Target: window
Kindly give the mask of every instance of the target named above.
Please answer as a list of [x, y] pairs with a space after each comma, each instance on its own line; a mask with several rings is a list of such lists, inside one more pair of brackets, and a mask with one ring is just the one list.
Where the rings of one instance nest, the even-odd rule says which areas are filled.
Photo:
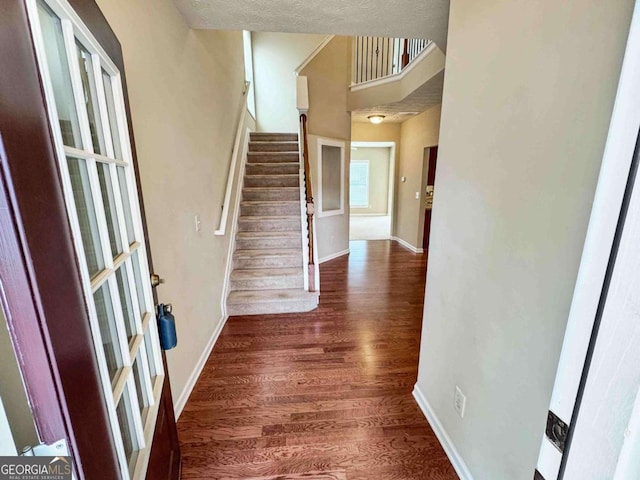
[[252, 41], [251, 32], [244, 30], [243, 35], [244, 61], [245, 65], [245, 80], [250, 82], [247, 103], [247, 108], [252, 116], [256, 118], [255, 94], [252, 47]]
[[369, 160], [352, 160], [350, 166], [350, 207], [355, 208], [369, 208]]

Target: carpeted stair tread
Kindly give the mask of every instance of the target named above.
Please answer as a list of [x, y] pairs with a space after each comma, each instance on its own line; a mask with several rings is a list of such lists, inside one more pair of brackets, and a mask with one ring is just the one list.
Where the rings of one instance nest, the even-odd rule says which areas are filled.
[[272, 257], [295, 256], [301, 256], [301, 249], [270, 249], [268, 250], [236, 250], [234, 253], [234, 258], [259, 258]]
[[298, 142], [298, 133], [279, 133], [257, 132], [251, 132], [250, 137], [251, 141], [289, 141]]
[[245, 187], [270, 187], [274, 188], [291, 187], [299, 186], [299, 174], [267, 174], [251, 175], [247, 174], [245, 177]]
[[249, 152], [298, 152], [299, 145], [297, 141], [293, 142], [285, 141], [256, 141], [249, 141]]
[[269, 269], [242, 269], [234, 270], [231, 275], [231, 280], [266, 278], [288, 276], [302, 276], [302, 271], [298, 268], [273, 268]]
[[242, 194], [243, 201], [257, 201], [261, 202], [278, 201], [293, 201], [300, 202], [300, 191], [299, 187], [244, 187]]
[[294, 166], [299, 167], [299, 162], [283, 162], [275, 164], [270, 162], [255, 162], [250, 164], [253, 167], [261, 166], [268, 167], [275, 167], [290, 166]]
[[239, 221], [243, 222], [247, 221], [250, 222], [254, 222], [263, 220], [267, 220], [271, 221], [276, 220], [285, 220], [300, 219], [299, 215], [272, 216], [247, 216], [243, 215], [239, 217]]
[[275, 237], [282, 238], [298, 238], [302, 235], [300, 231], [268, 231], [264, 232], [237, 232], [237, 238], [265, 238], [269, 237], [271, 238]]
[[[299, 178], [298, 174], [254, 174], [256, 175], [247, 174], [246, 177], [250, 177], [254, 178], [259, 177], [268, 177], [266, 178], [275, 177], [281, 177], [294, 178], [298, 179]], [[291, 187], [289, 188], [293, 188], [295, 187]]]
[[293, 151], [291, 152], [248, 152], [247, 161], [248, 165], [259, 163], [277, 164], [284, 163], [295, 163], [299, 164], [300, 159], [298, 151]]
[[240, 203], [243, 205], [262, 205], [266, 204], [273, 205], [285, 205], [298, 204], [301, 202], [281, 200], [265, 201], [244, 201], [244, 200]]

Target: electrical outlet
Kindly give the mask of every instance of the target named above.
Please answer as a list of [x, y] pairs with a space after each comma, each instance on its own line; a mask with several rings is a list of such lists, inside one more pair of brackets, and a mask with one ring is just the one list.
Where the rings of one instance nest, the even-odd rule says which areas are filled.
[[420, 198], [420, 192], [415, 192], [415, 197], [418, 201]]
[[455, 389], [454, 398], [454, 408], [461, 418], [464, 418], [465, 411], [466, 405], [466, 397], [461, 390], [459, 386], [456, 385]]

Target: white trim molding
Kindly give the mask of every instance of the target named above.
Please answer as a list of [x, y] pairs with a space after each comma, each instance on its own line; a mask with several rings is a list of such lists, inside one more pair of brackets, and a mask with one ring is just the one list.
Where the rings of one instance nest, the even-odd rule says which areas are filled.
[[324, 39], [309, 55], [294, 71], [296, 75], [299, 75], [302, 70], [322, 51], [335, 36], [336, 35], [327, 35]]
[[[317, 197], [318, 200], [316, 210], [318, 219], [320, 218], [337, 215], [344, 215], [345, 211], [345, 151], [347, 141], [322, 137], [317, 137], [317, 176], [318, 180]], [[339, 201], [340, 207], [337, 209], [326, 211], [323, 208], [323, 158], [322, 147], [325, 146], [335, 147], [340, 149], [340, 199]]]
[[217, 326], [214, 330], [210, 338], [192, 372], [183, 390], [178, 397], [174, 405], [174, 410], [176, 421], [178, 420], [185, 407], [192, 392], [215, 345], [229, 317], [225, 315], [220, 320]]
[[413, 253], [420, 254], [424, 253], [424, 249], [415, 247], [406, 241], [400, 238], [395, 236], [391, 236], [390, 239], [398, 243], [405, 248], [413, 252]]
[[[296, 107], [298, 111], [299, 115], [306, 114], [309, 110], [309, 102], [308, 81], [308, 77], [304, 76], [298, 76], [296, 79]], [[302, 133], [300, 130], [299, 141], [302, 141]], [[300, 151], [302, 152], [302, 148]]]
[[318, 263], [321, 264], [328, 261], [342, 256], [347, 255], [350, 253], [350, 249], [346, 249], [346, 250], [341, 251], [324, 257], [318, 260]]
[[441, 423], [424, 395], [416, 383], [413, 390], [413, 395], [418, 405], [434, 432], [456, 472], [461, 480], [474, 480], [472, 474], [446, 431]]

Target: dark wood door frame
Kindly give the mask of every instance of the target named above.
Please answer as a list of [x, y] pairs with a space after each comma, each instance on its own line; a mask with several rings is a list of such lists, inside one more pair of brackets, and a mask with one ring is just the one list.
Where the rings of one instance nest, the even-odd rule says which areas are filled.
[[[426, 186], [434, 185], [435, 181], [435, 178], [437, 162], [438, 146], [428, 147], [429, 153], [427, 171]], [[429, 209], [425, 209], [423, 230], [423, 249], [425, 253], [428, 253], [431, 225], [432, 211]], [[425, 195], [425, 191], [423, 191], [421, 195]]]
[[[24, 0], [3, 0], [0, 4], [0, 132], [4, 140], [3, 179], [12, 195], [13, 221], [22, 241], [23, 272], [30, 274], [31, 293], [40, 309], [39, 321], [48, 349], [49, 361], [58, 367], [51, 379], [58, 388], [58, 406], [65, 414], [49, 432], [54, 436], [64, 428], [70, 440], [73, 455], [80, 466], [80, 478], [108, 480], [118, 479], [120, 470], [113, 442], [80, 279], [80, 273], [72, 240], [49, 122]], [[120, 44], [94, 0], [70, 0], [71, 5], [119, 69], [121, 74], [138, 188], [141, 192], [122, 54]], [[172, 465], [169, 478], [177, 478], [180, 460], [178, 442], [165, 358], [163, 354], [166, 372], [163, 399], [164, 415], [158, 414], [159, 421], [170, 423], [169, 433], [172, 449]], [[53, 441], [46, 432], [42, 440]], [[18, 262], [17, 254], [12, 254], [11, 261]], [[144, 207], [141, 200], [141, 211], [144, 225]], [[10, 300], [9, 310], [16, 308]]]

